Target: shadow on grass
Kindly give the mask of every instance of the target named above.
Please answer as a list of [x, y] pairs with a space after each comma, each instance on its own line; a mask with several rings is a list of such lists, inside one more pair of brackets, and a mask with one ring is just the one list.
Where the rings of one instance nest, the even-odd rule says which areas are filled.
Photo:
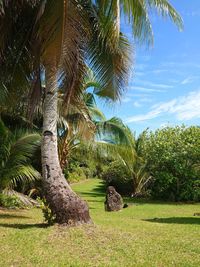
[[16, 218], [21, 219], [29, 219], [30, 217], [20, 215], [8, 214], [0, 214], [0, 219], [12, 219]]
[[161, 200], [156, 200], [145, 198], [139, 198], [123, 196], [124, 201], [130, 203], [132, 203], [142, 205], [148, 204], [163, 205], [177, 206], [188, 205], [199, 205], [199, 203], [197, 202], [172, 202], [165, 200], [167, 201]]
[[[97, 186], [93, 188], [92, 189], [90, 192], [83, 191], [79, 191], [78, 193], [83, 196], [96, 197], [105, 197], [105, 195], [106, 187], [104, 183], [103, 182], [101, 183]], [[95, 201], [97, 202], [101, 202], [100, 199], [99, 201]]]
[[0, 227], [10, 228], [19, 229], [24, 229], [39, 228], [47, 228], [50, 226], [48, 225], [43, 223], [37, 224], [14, 224], [0, 223]]
[[79, 191], [80, 195], [84, 196], [93, 197], [105, 197], [105, 193], [97, 193], [90, 191], [92, 192], [80, 192]]
[[92, 200], [88, 199], [87, 202], [95, 203], [100, 202], [98, 203], [103, 203], [105, 201], [103, 200]]
[[173, 224], [195, 224], [200, 225], [200, 218], [192, 217], [171, 217], [167, 218], [160, 218], [146, 219], [142, 221], [144, 221], [156, 223], [160, 223]]

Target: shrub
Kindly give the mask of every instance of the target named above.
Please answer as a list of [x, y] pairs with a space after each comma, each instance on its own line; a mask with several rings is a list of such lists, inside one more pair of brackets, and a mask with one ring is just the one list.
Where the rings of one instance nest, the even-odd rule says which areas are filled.
[[55, 216], [52, 211], [49, 207], [46, 201], [46, 199], [42, 198], [44, 199], [42, 199], [38, 197], [37, 200], [40, 205], [40, 207], [41, 207], [44, 219], [44, 221], [50, 225], [53, 225], [55, 221]]
[[67, 177], [67, 179], [69, 183], [78, 182], [82, 180], [84, 180], [88, 178], [86, 175], [85, 171], [84, 173], [84, 168], [79, 167], [75, 167], [77, 168], [71, 172], [68, 172]]
[[15, 196], [9, 196], [2, 193], [0, 195], [0, 206], [7, 208], [19, 208], [23, 207], [23, 205], [19, 199], [20, 198], [18, 198]]
[[180, 201], [200, 201], [200, 128], [192, 126], [193, 127], [177, 126], [175, 127], [168, 127], [158, 130], [154, 133], [150, 132], [146, 134], [146, 138], [143, 144], [142, 152], [147, 164], [147, 170], [152, 174], [154, 182], [151, 185], [151, 191], [153, 198]]
[[116, 191], [122, 194], [130, 194], [133, 190], [133, 183], [130, 172], [128, 171], [126, 166], [122, 163], [118, 161], [113, 161], [115, 162], [111, 162], [105, 170], [104, 170], [102, 174], [102, 178], [105, 182], [108, 187], [110, 185], [115, 187]]
[[87, 162], [81, 161], [83, 162], [73, 160], [72, 159], [67, 167], [67, 168], [64, 169], [64, 173], [67, 180], [71, 183], [75, 182], [79, 182], [79, 181], [95, 177], [96, 173], [96, 168], [94, 164], [87, 164]]

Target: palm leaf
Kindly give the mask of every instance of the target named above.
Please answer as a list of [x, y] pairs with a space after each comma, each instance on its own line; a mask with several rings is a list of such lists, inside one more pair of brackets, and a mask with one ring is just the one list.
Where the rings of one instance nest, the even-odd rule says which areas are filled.
[[114, 117], [109, 120], [96, 122], [97, 132], [101, 140], [103, 136], [107, 140], [110, 138], [112, 142], [116, 144], [131, 145], [133, 140], [130, 139], [130, 133], [128, 127], [124, 125], [121, 119]]
[[31, 159], [36, 150], [40, 145], [40, 135], [35, 133], [29, 134], [31, 133], [25, 133], [21, 130], [16, 130], [14, 134], [10, 132], [4, 132], [4, 138], [0, 140], [0, 149], [1, 153], [0, 162], [1, 167], [0, 172], [0, 188], [4, 188], [14, 186], [19, 182], [32, 181], [40, 178], [40, 174], [31, 166]]

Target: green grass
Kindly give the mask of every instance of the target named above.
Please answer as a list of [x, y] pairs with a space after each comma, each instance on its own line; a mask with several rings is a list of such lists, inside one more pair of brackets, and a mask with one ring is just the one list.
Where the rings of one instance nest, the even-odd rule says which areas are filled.
[[83, 266], [87, 267], [104, 266], [114, 266], [118, 267], [125, 266], [156, 266], [160, 267], [164, 266], [200, 266], [200, 217], [194, 217], [193, 214], [200, 211], [200, 204], [192, 205], [157, 203], [133, 203], [127, 208], [119, 212], [109, 213], [104, 211], [104, 206], [103, 202], [105, 197], [102, 185], [99, 180], [90, 180], [83, 183], [73, 185], [74, 190], [88, 201], [94, 225], [78, 227], [69, 229], [57, 226], [45, 227], [40, 209], [8, 211], [4, 210], [0, 210], [0, 266], [39, 266], [46, 267], [61, 266], [74, 267]]

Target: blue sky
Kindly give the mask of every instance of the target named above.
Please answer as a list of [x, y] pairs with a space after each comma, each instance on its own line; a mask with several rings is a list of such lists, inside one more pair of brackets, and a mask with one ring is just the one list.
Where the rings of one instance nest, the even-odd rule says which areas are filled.
[[[166, 125], [178, 125], [182, 124], [191, 125], [200, 125], [200, 0], [171, 0], [171, 4], [175, 7], [182, 17], [184, 22], [184, 28], [183, 32], [179, 32], [175, 26], [168, 20], [164, 20], [158, 17], [153, 17], [152, 22], [154, 34], [154, 48], [143, 47], [136, 45], [134, 49], [135, 51], [133, 59], [133, 69], [126, 92], [123, 97], [120, 104], [118, 103], [111, 107], [102, 103], [100, 106], [108, 118], [115, 116], [122, 118], [125, 123], [134, 131], [138, 134], [148, 127], [153, 130]], [[128, 26], [122, 25], [122, 28], [128, 36], [131, 36], [131, 30]]]

